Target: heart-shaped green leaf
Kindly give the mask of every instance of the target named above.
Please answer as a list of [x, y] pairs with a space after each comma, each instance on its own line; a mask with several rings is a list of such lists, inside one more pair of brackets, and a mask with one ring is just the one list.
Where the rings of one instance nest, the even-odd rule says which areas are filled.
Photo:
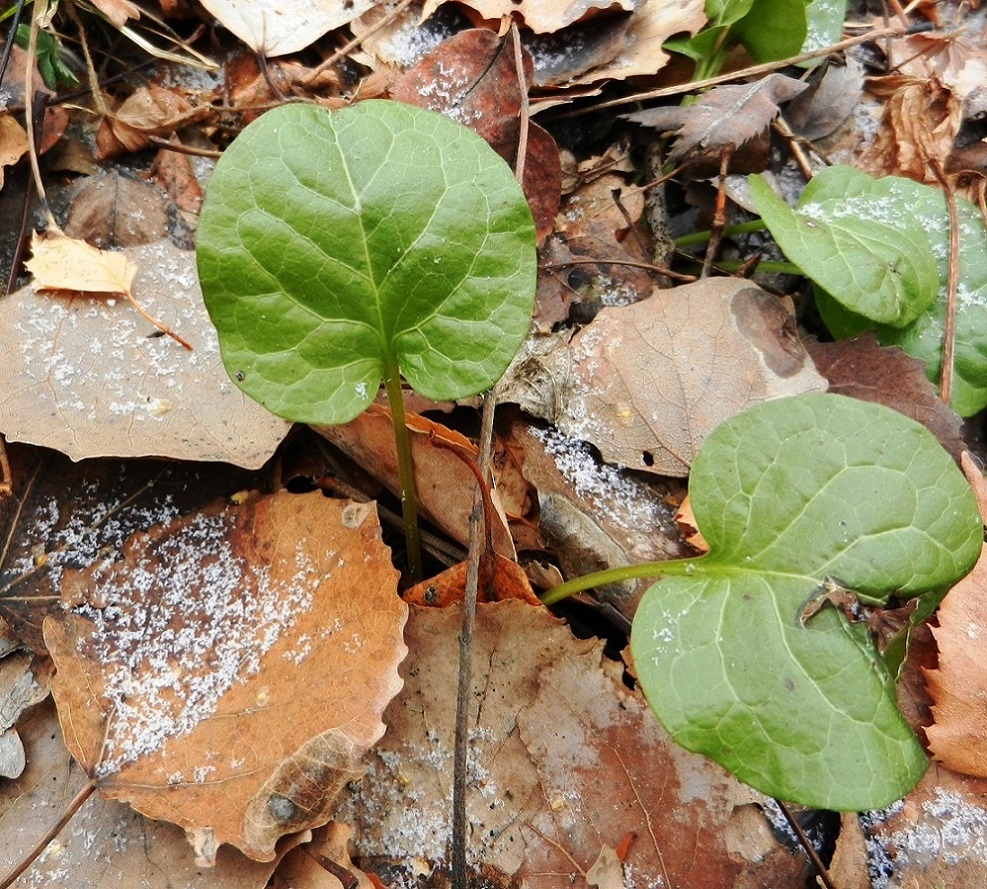
[[[836, 337], [848, 337], [867, 329], [876, 329], [881, 344], [900, 346], [906, 353], [924, 362], [929, 380], [938, 383], [941, 370], [943, 331], [949, 271], [949, 223], [945, 197], [940, 189], [900, 177], [887, 177], [877, 182], [888, 219], [894, 224], [916, 219], [929, 239], [938, 267], [938, 299], [912, 323], [902, 328], [878, 325], [840, 305], [828, 292], [817, 292], [817, 303], [824, 322]], [[961, 416], [970, 416], [987, 407], [987, 234], [980, 209], [965, 199], [957, 199], [959, 242], [958, 282], [955, 307], [954, 366], [951, 406]], [[853, 171], [852, 177], [870, 179], [864, 173]]]
[[889, 215], [884, 180], [875, 180], [848, 167], [830, 167], [820, 173], [805, 187], [795, 211], [779, 198], [760, 175], [748, 179], [755, 205], [783, 253], [807, 275], [854, 312], [880, 323], [900, 327], [916, 319], [935, 299], [938, 287], [938, 272], [927, 232], [916, 217]]
[[312, 105], [289, 105], [272, 110], [248, 126], [223, 155], [210, 181], [198, 231], [198, 270], [208, 311], [218, 330], [225, 367], [241, 388], [276, 414], [294, 420], [332, 426], [353, 419], [371, 402], [385, 374], [398, 370], [415, 390], [434, 399], [457, 399], [489, 388], [502, 374], [528, 331], [535, 287], [536, 263], [534, 228], [526, 200], [510, 169], [482, 138], [442, 115], [400, 103], [374, 100], [331, 113]]
[[849, 623], [830, 606], [803, 622], [803, 610], [833, 579], [868, 602], [884, 602], [892, 592], [910, 596], [944, 588], [967, 572], [979, 554], [983, 529], [969, 486], [951, 459], [925, 428], [890, 409], [833, 395], [809, 394], [763, 403], [723, 423], [703, 443], [693, 465], [689, 489], [697, 523], [712, 550], [683, 568], [685, 576], [665, 578], [649, 588], [633, 620], [632, 647], [635, 667], [648, 700], [675, 741], [703, 753], [766, 794], [826, 809], [859, 810], [883, 806], [907, 792], [926, 769], [925, 755], [896, 709], [893, 682], [862, 627]]

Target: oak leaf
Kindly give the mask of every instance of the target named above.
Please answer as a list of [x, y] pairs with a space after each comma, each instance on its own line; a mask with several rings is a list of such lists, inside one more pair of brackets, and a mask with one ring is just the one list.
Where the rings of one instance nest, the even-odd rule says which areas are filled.
[[[972, 571], [949, 591], [938, 610], [938, 626], [931, 627], [939, 650], [938, 669], [926, 671], [927, 686], [934, 703], [932, 707], [934, 723], [926, 728], [931, 753], [948, 768], [969, 775], [987, 777], [987, 543]], [[987, 523], [987, 481], [968, 453], [963, 454], [962, 465], [973, 488], [982, 517]]]
[[0, 189], [2, 189], [4, 181], [4, 167], [15, 164], [28, 150], [27, 134], [13, 116], [9, 114], [1, 114], [0, 119]]
[[384, 734], [381, 711], [401, 686], [396, 667], [407, 651], [401, 636], [408, 609], [396, 594], [397, 578], [371, 505], [329, 501], [316, 491], [308, 495], [275, 494], [235, 507], [215, 506], [131, 538], [118, 558], [63, 578], [63, 597], [69, 610], [62, 618], [46, 618], [44, 635], [57, 670], [52, 686], [67, 746], [106, 798], [127, 801], [140, 813], [182, 826], [194, 839], [199, 856], [208, 863], [225, 842], [257, 860], [271, 860], [279, 837], [328, 822], [335, 794], [360, 772], [360, 757]]

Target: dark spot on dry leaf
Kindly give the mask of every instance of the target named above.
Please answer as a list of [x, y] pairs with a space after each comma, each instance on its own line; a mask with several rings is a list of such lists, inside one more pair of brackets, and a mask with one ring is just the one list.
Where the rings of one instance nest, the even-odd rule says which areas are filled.
[[278, 821], [283, 822], [289, 822], [296, 816], [297, 809], [294, 803], [286, 797], [277, 794], [273, 794], [268, 798], [267, 807], [272, 816]]

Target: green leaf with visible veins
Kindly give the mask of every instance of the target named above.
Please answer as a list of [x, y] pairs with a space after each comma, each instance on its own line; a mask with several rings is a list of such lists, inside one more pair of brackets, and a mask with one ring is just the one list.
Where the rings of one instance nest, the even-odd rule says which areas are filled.
[[901, 327], [911, 322], [934, 302], [938, 288], [938, 272], [928, 235], [917, 220], [900, 214], [890, 215], [880, 182], [848, 167], [830, 167], [819, 173], [805, 188], [794, 211], [778, 197], [760, 175], [747, 177], [755, 205], [782, 252], [806, 274], [849, 309], [878, 323]]
[[893, 682], [864, 630], [826, 606], [803, 623], [803, 608], [819, 596], [828, 577], [869, 603], [883, 603], [891, 593], [910, 596], [944, 589], [968, 571], [979, 555], [983, 530], [970, 488], [952, 460], [924, 427], [887, 408], [834, 395], [810, 394], [759, 404], [719, 426], [701, 446], [690, 476], [690, 497], [699, 529], [709, 543], [710, 553], [681, 567], [686, 576], [666, 577], [647, 590], [634, 618], [631, 643], [635, 667], [649, 703], [676, 742], [713, 759], [765, 794], [835, 811], [880, 808], [907, 793], [927, 768], [924, 753], [896, 708]]
[[[817, 305], [827, 327], [837, 337], [848, 337], [867, 329], [875, 329], [882, 345], [899, 345], [909, 355], [924, 362], [928, 379], [938, 384], [941, 371], [943, 333], [949, 274], [949, 220], [945, 197], [941, 189], [900, 177], [885, 177], [872, 185], [882, 200], [887, 217], [896, 224], [918, 223], [929, 239], [938, 267], [937, 300], [909, 325], [900, 328], [877, 324], [849, 310], [827, 292], [817, 292]], [[987, 406], [987, 232], [980, 209], [965, 199], [957, 198], [959, 244], [954, 343], [955, 349], [951, 407], [961, 416], [971, 416]], [[854, 171], [854, 176], [870, 180], [863, 172]]]
[[372, 100], [331, 113], [312, 105], [286, 105], [268, 112], [247, 127], [224, 154], [209, 183], [197, 237], [198, 270], [207, 309], [218, 330], [226, 369], [244, 391], [282, 417], [326, 426], [346, 422], [363, 411], [375, 395], [387, 368], [396, 366], [415, 391], [441, 401], [483, 392], [499, 379], [528, 332], [534, 297], [536, 266], [534, 226], [526, 200], [509, 167], [480, 136], [439, 114], [396, 102]]

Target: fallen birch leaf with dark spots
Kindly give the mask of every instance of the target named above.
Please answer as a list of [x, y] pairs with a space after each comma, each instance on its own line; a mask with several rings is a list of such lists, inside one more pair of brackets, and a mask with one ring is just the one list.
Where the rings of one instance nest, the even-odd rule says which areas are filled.
[[407, 651], [401, 636], [408, 609], [396, 594], [396, 578], [372, 505], [330, 501], [317, 492], [307, 495], [275, 494], [233, 508], [217, 505], [132, 538], [117, 559], [65, 577], [62, 586], [67, 614], [45, 620], [45, 638], [58, 672], [51, 684], [68, 748], [106, 798], [127, 801], [142, 814], [179, 825], [192, 836], [199, 858], [210, 863], [220, 845], [230, 843], [255, 860], [272, 860], [278, 838], [327, 822], [340, 787], [360, 774], [360, 758], [385, 732], [380, 713], [402, 685], [396, 670]]
[[725, 147], [738, 148], [762, 133], [780, 112], [779, 105], [797, 96], [807, 88], [807, 84], [779, 74], [771, 74], [753, 83], [718, 86], [706, 93], [692, 105], [659, 108], [623, 115], [625, 119], [663, 131], [678, 131], [678, 137], [669, 154], [670, 159], [679, 159], [693, 150], [715, 150]]

